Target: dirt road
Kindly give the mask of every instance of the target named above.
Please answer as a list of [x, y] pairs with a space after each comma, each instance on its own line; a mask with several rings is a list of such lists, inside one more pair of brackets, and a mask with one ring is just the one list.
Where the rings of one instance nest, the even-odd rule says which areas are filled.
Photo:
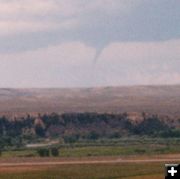
[[0, 167], [10, 167], [27, 166], [47, 166], [64, 165], [68, 165], [85, 164], [102, 164], [125, 163], [146, 163], [161, 162], [176, 163], [180, 163], [180, 158], [175, 158], [169, 159], [171, 158], [159, 159], [155, 158], [151, 159], [126, 159], [116, 158], [118, 159], [114, 159], [110, 160], [111, 159], [103, 160], [84, 160], [62, 161], [52, 161], [30, 162], [18, 162], [14, 163], [10, 162], [9, 163], [3, 162], [1, 163], [0, 161]]

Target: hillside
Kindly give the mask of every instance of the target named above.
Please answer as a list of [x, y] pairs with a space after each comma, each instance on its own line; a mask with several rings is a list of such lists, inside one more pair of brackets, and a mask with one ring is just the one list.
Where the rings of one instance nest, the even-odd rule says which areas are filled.
[[180, 114], [179, 106], [180, 106], [180, 85], [175, 85], [173, 86], [141, 86], [119, 87], [112, 87], [90, 88], [86, 88], [60, 89], [56, 88], [52, 89], [0, 89], [0, 112], [2, 116], [2, 114], [17, 115], [29, 113], [33, 114], [42, 113], [49, 113], [54, 112], [58, 113], [71, 112], [95, 112], [106, 113], [139, 112], [144, 112], [152, 114], [156, 114], [174, 116], [179, 116]]

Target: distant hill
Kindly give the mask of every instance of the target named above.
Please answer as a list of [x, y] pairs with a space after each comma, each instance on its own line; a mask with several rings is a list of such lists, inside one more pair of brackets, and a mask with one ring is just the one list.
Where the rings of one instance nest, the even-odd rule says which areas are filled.
[[71, 112], [88, 112], [111, 113], [118, 113], [127, 112], [140, 113], [144, 112], [152, 114], [156, 114], [174, 116], [180, 116], [180, 85], [170, 86], [141, 86], [119, 87], [111, 87], [89, 88], [57, 89], [59, 88], [49, 89], [0, 89], [0, 111], [1, 115], [5, 114], [14, 115], [19, 115], [29, 113], [33, 114], [42, 113], [49, 113], [54, 112], [58, 113]]

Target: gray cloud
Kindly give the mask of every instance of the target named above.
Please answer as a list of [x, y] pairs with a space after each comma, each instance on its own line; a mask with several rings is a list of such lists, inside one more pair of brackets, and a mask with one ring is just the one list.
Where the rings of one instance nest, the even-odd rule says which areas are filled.
[[180, 64], [180, 40], [173, 40], [175, 41], [155, 42], [150, 43], [148, 42], [139, 42], [117, 43], [113, 43], [107, 46], [100, 55], [99, 60], [96, 66], [93, 65], [93, 60], [96, 53], [96, 49], [79, 42], [64, 43], [64, 44], [56, 46], [50, 46], [50, 47], [33, 51], [10, 54], [5, 54], [0, 56], [1, 61], [0, 72], [0, 86], [27, 87], [46, 87], [57, 86], [55, 87], [94, 86], [121, 85], [142, 84], [159, 84], [180, 83], [180, 71], [178, 67]]
[[[5, 2], [1, 0], [0, 3], [0, 9], [2, 9], [0, 19], [0, 52], [12, 52], [36, 49], [46, 47], [50, 45], [57, 45], [65, 42], [76, 41], [80, 41], [101, 50], [107, 45], [112, 42], [141, 41], [159, 41], [180, 38], [180, 13], [179, 8], [180, 2], [175, 0], [170, 1], [168, 0], [154, 0], [150, 1], [146, 0], [95, 0], [91, 1], [83, 0], [49, 0], [45, 1], [41, 0], [23, 0], [10, 0]], [[6, 3], [5, 7], [1, 6]]]
[[180, 1], [158, 0], [94, 0], [90, 1], [86, 0], [10, 0], [6, 1], [0, 0], [0, 78], [0, 87], [6, 87], [11, 86], [15, 87], [72, 86], [87, 86], [139, 84], [144, 83], [152, 84], [167, 83], [180, 83], [180, 72], [178, 68], [180, 56], [179, 54], [180, 24], [180, 10], [179, 12]]

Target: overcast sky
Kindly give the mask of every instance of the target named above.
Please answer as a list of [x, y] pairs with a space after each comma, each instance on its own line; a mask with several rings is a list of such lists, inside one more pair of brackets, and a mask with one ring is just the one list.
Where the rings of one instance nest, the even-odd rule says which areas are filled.
[[0, 0], [0, 87], [83, 87], [121, 85], [154, 84], [180, 84], [180, 0]]

